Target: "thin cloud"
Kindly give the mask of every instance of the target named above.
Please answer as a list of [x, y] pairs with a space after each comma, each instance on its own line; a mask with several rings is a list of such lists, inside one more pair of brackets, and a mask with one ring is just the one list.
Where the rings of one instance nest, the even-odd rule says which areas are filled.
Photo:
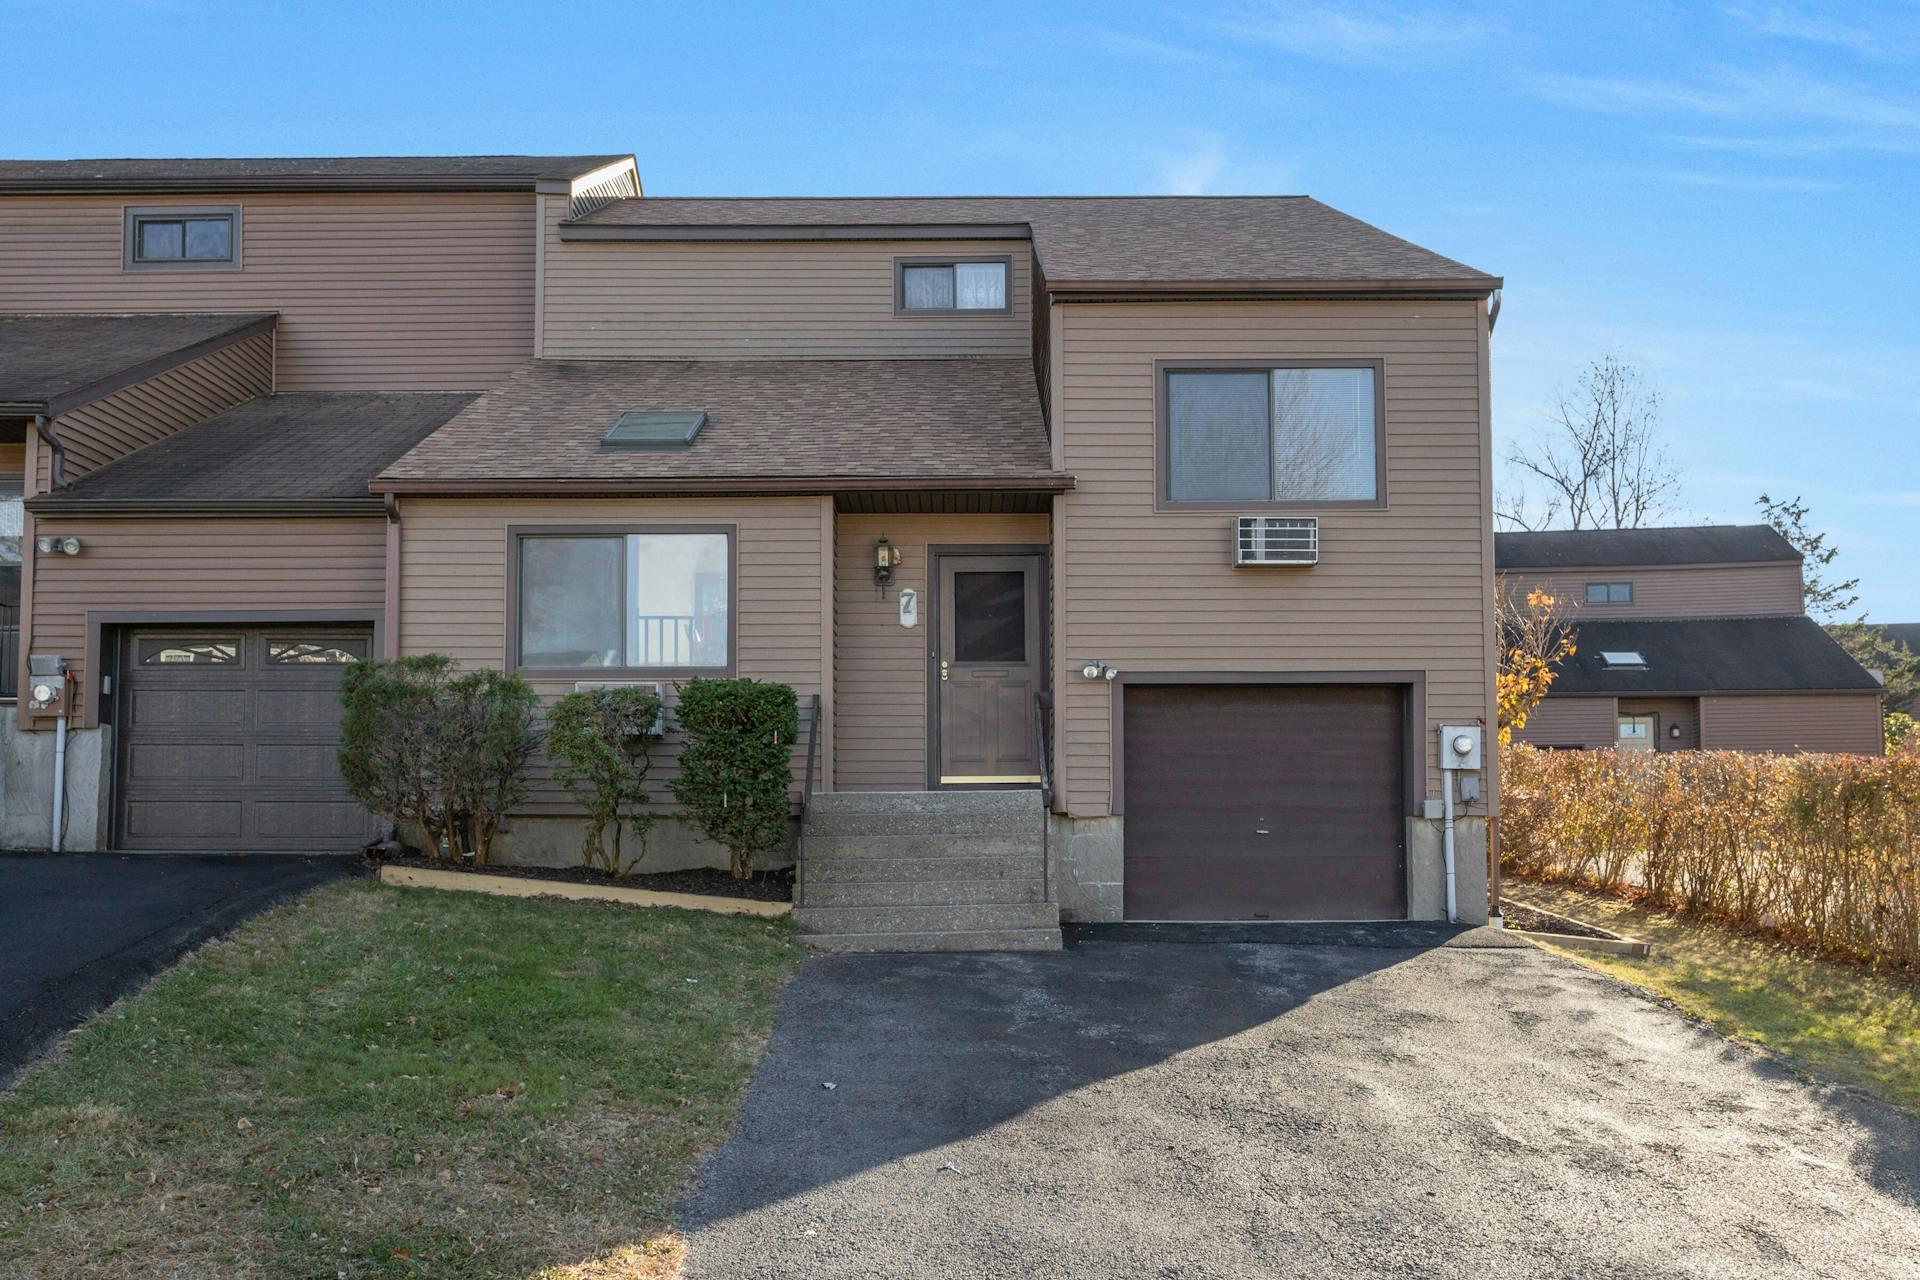
[[1870, 58], [1883, 59], [1904, 56], [1912, 51], [1914, 31], [1910, 27], [1898, 29], [1877, 28], [1864, 22], [1841, 22], [1782, 6], [1769, 6], [1758, 10], [1736, 7], [1726, 8], [1724, 12], [1760, 34], [1842, 49]]
[[1193, 133], [1181, 146], [1158, 153], [1157, 192], [1176, 195], [1262, 194], [1285, 191], [1295, 184], [1295, 171], [1292, 165], [1237, 156], [1220, 133]]
[[1776, 176], [1688, 170], [1646, 171], [1643, 176], [1685, 186], [1754, 191], [1816, 193], [1840, 190], [1840, 184], [1825, 180], [1793, 176]]
[[1113, 56], [1187, 66], [1221, 64], [1224, 60], [1213, 54], [1170, 43], [1123, 33], [1101, 31], [1089, 36], [1089, 43], [1097, 50]]
[[1481, 45], [1495, 30], [1479, 20], [1449, 14], [1381, 9], [1367, 11], [1341, 7], [1277, 5], [1259, 10], [1239, 10], [1220, 19], [1220, 29], [1237, 37], [1278, 47], [1303, 56], [1350, 64], [1373, 64], [1401, 62]]

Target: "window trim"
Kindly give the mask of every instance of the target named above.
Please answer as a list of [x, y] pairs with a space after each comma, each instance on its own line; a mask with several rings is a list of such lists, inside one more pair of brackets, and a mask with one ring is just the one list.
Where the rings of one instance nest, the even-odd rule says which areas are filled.
[[[1014, 314], [1015, 280], [1012, 255], [1003, 254], [896, 255], [893, 259], [893, 313], [896, 318], [915, 319], [952, 319], [1008, 318]], [[969, 308], [911, 309], [905, 306], [904, 270], [911, 266], [951, 266], [976, 263], [997, 263], [1003, 265], [1006, 274], [1005, 305], [994, 309]]]
[[[1326, 357], [1322, 358], [1222, 359], [1157, 359], [1153, 365], [1155, 417], [1155, 512], [1248, 512], [1388, 509], [1388, 445], [1386, 415], [1387, 385], [1385, 358]], [[1242, 372], [1285, 369], [1360, 369], [1374, 370], [1375, 497], [1371, 499], [1306, 500], [1175, 500], [1170, 497], [1172, 457], [1168, 395], [1169, 374], [1177, 372]]]
[[[158, 206], [123, 206], [123, 272], [174, 271], [237, 271], [242, 269], [242, 205]], [[161, 221], [224, 216], [231, 222], [230, 257], [222, 259], [141, 260], [135, 253], [137, 228], [145, 220]]]
[[[1585, 607], [1614, 607], [1634, 604], [1633, 582], [1629, 580], [1602, 580], [1585, 582], [1583, 591]], [[1609, 595], [1614, 587], [1626, 587], [1626, 596], [1623, 600], [1605, 599], [1597, 601], [1592, 598], [1592, 593], [1595, 587], [1606, 588]]]
[[[739, 525], [731, 524], [579, 523], [573, 524], [509, 525], [506, 530], [507, 586], [506, 633], [504, 639], [504, 668], [537, 679], [585, 680], [634, 678], [657, 679], [665, 678], [732, 677], [739, 672]], [[722, 534], [727, 538], [728, 607], [727, 630], [727, 661], [723, 667], [638, 667], [634, 666], [530, 667], [520, 662], [522, 541], [530, 537], [623, 537], [636, 534]], [[625, 609], [625, 572], [622, 576], [623, 626]]]

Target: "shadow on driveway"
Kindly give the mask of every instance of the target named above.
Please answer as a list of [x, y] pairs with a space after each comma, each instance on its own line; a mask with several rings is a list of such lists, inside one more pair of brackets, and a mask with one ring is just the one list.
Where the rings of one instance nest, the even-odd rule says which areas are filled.
[[329, 881], [360, 873], [357, 859], [252, 855], [244, 857], [143, 855], [0, 853], [0, 1044], [0, 1088], [70, 1028], [175, 961], [183, 953], [274, 904]]
[[811, 959], [784, 993], [774, 1036], [731, 1140], [708, 1161], [699, 1190], [685, 1203], [690, 1277], [1261, 1276], [1425, 1275], [1907, 1275], [1920, 1249], [1920, 1120], [1837, 1091], [1809, 1087], [1766, 1061], [1593, 973], [1528, 947], [1244, 944], [1114, 940], [1123, 932], [1051, 955], [839, 956]]

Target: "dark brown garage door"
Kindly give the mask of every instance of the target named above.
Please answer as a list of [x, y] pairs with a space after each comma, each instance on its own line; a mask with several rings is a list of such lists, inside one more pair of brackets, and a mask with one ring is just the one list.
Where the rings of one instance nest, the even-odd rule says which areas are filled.
[[371, 635], [366, 629], [133, 631], [122, 637], [121, 679], [117, 694], [119, 769], [116, 790], [117, 846], [130, 850], [351, 851], [373, 835], [373, 819], [348, 795], [337, 766], [340, 677], [345, 662], [371, 655]]
[[1404, 692], [1399, 686], [1222, 684], [1194, 686], [1126, 686], [1123, 719], [1124, 905], [1127, 918], [1143, 920], [1354, 920], [1402, 918], [1405, 914]]

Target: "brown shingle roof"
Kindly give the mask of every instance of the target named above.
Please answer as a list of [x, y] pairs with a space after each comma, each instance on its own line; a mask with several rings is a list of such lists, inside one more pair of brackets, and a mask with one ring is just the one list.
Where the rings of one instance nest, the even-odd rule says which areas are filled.
[[99, 468], [67, 488], [29, 500], [28, 507], [40, 514], [153, 514], [262, 509], [288, 514], [291, 508], [377, 513], [383, 502], [368, 491], [369, 480], [476, 399], [474, 393], [330, 392], [278, 394], [257, 397]]
[[102, 192], [330, 190], [532, 190], [539, 181], [566, 181], [632, 156], [624, 154], [564, 156], [437, 156], [75, 159], [71, 160], [0, 160], [0, 194], [40, 194]]
[[[1574, 623], [1578, 651], [1562, 664], [1550, 692], [1554, 695], [1589, 694], [1635, 695], [1771, 692], [1873, 692], [1882, 688], [1876, 679], [1840, 647], [1816, 621], [1803, 617], [1582, 621]], [[1645, 660], [1644, 668], [1609, 668], [1602, 654], [1621, 651], [1639, 653]]]
[[586, 229], [643, 228], [662, 235], [704, 229], [805, 229], [810, 233], [908, 226], [1003, 228], [1027, 226], [1050, 287], [1136, 284], [1418, 286], [1487, 290], [1499, 287], [1499, 279], [1415, 245], [1305, 196], [1167, 197], [942, 197], [690, 199], [649, 197], [614, 201], [568, 226]]
[[[490, 392], [386, 470], [373, 486], [378, 491], [418, 492], [613, 491], [823, 492], [877, 487], [1047, 489], [1070, 487], [1070, 478], [1054, 472], [1031, 365], [1026, 359], [949, 359], [941, 360], [846, 360], [533, 362], [502, 387]], [[691, 447], [650, 453], [602, 450], [601, 441], [618, 415], [629, 410], [705, 410], [709, 419]]]
[[0, 408], [17, 412], [59, 414], [139, 378], [148, 377], [275, 323], [274, 313], [239, 314], [57, 315], [0, 315]]

